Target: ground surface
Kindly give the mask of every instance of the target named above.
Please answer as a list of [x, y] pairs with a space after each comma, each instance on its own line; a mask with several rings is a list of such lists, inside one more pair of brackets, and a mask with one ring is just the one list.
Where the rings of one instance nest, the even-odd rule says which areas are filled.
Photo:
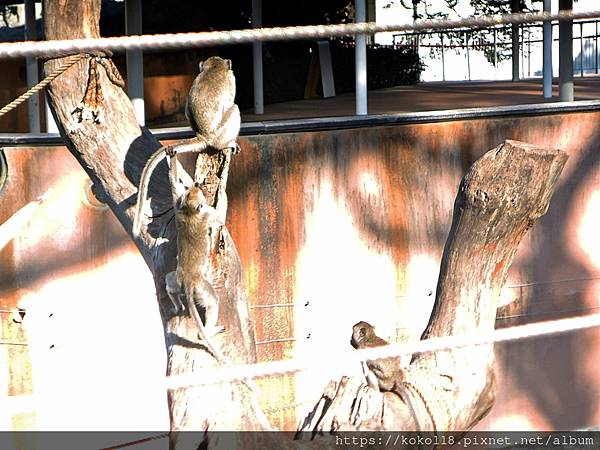
[[[542, 83], [541, 79], [515, 82], [501, 81], [426, 83], [414, 86], [401, 86], [368, 92], [368, 114], [379, 114], [477, 107], [505, 106], [558, 101], [558, 92], [557, 79], [554, 83], [554, 95], [552, 99], [544, 99], [542, 93]], [[244, 122], [307, 117], [323, 117], [353, 115], [355, 110], [355, 94], [343, 94], [332, 98], [327, 99], [301, 100], [265, 105], [265, 115], [255, 115], [251, 109], [242, 111], [242, 118]], [[590, 76], [583, 78], [575, 78], [575, 100], [591, 100], [600, 99], [600, 76]]]

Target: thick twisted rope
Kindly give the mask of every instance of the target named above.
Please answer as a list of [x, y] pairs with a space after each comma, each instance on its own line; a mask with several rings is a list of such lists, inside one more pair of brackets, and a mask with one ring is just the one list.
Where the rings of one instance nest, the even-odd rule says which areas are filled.
[[429, 353], [510, 341], [562, 334], [600, 326], [600, 314], [548, 321], [499, 329], [488, 332], [481, 332], [457, 336], [438, 337], [417, 341], [351, 351], [344, 355], [330, 355], [327, 359], [317, 360], [313, 358], [284, 360], [248, 365], [208, 368], [195, 372], [169, 376], [165, 379], [167, 389], [178, 389], [201, 385], [206, 385], [293, 373], [307, 370], [322, 371], [326, 370], [333, 374], [344, 374], [360, 363], [373, 360], [398, 357], [403, 355]]
[[26, 101], [31, 97], [46, 87], [46, 86], [72, 66], [79, 61], [89, 56], [86, 54], [78, 54], [67, 57], [65, 61], [60, 64], [60, 65], [41, 81], [16, 99], [0, 109], [0, 117], [4, 115]]
[[178, 49], [255, 42], [280, 41], [302, 39], [313, 39], [337, 36], [349, 36], [359, 34], [372, 34], [380, 32], [417, 31], [451, 29], [464, 27], [475, 28], [482, 28], [505, 24], [522, 24], [553, 20], [568, 20], [596, 18], [600, 17], [600, 10], [573, 13], [570, 9], [553, 14], [546, 12], [486, 16], [480, 17], [474, 16], [461, 19], [441, 19], [383, 25], [371, 22], [334, 25], [326, 25], [266, 28], [210, 32], [127, 36], [110, 38], [43, 41], [31, 41], [0, 44], [0, 58], [12, 58], [28, 56], [50, 57], [99, 50], [108, 50], [120, 52], [127, 50], [157, 50]]

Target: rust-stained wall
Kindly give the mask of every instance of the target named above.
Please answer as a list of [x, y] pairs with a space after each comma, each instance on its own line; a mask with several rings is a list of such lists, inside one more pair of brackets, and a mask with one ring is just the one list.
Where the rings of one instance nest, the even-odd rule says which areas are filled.
[[[375, 324], [380, 335], [396, 340], [405, 335], [417, 337], [426, 323], [433, 300], [439, 261], [450, 223], [452, 205], [460, 177], [475, 159], [505, 139], [518, 139], [538, 145], [563, 148], [570, 156], [548, 214], [535, 226], [521, 246], [502, 295], [501, 325], [594, 312], [597, 307], [600, 252], [597, 234], [600, 205], [598, 163], [600, 112], [535, 117], [487, 119], [242, 138], [242, 153], [234, 158], [228, 186], [229, 198], [228, 226], [240, 252], [256, 330], [258, 355], [261, 361], [307, 356], [316, 360], [350, 350], [349, 341], [351, 326], [360, 319]], [[66, 428], [77, 407], [77, 424], [90, 424], [92, 407], [104, 413], [96, 427], [112, 428], [115, 401], [133, 428], [166, 427], [165, 402], [156, 381], [164, 372], [164, 349], [150, 274], [112, 215], [83, 205], [80, 194], [87, 180], [63, 148], [27, 150], [10, 148], [6, 153], [13, 172], [8, 190], [0, 194], [0, 223], [52, 185], [55, 189], [30, 222], [0, 254], [0, 290], [4, 308], [13, 307], [20, 294], [7, 294], [17, 288], [26, 290], [32, 314], [22, 325], [10, 324], [8, 314], [2, 314], [2, 329], [24, 342], [21, 375], [0, 373], [1, 392], [49, 395], [55, 383], [62, 387], [64, 413], [51, 415], [56, 404], [48, 401], [32, 405], [36, 415], [17, 423], [10, 413], [5, 422], [17, 429], [48, 425]], [[597, 364], [600, 348], [598, 331], [587, 331], [565, 336], [498, 346], [498, 400], [490, 416], [480, 424], [480, 429], [567, 429], [599, 424]], [[329, 375], [318, 371], [262, 381], [264, 407], [285, 408], [270, 415], [276, 426], [293, 430]], [[92, 393], [82, 386], [76, 397], [66, 388], [83, 374], [96, 386]], [[3, 345], [0, 354], [13, 367], [19, 364]], [[63, 350], [52, 352], [45, 347], [59, 341]], [[38, 375], [52, 362], [52, 377]], [[77, 358], [92, 351], [85, 359], [89, 367], [82, 368]], [[147, 385], [135, 378], [143, 372]], [[142, 318], [133, 314], [134, 307], [142, 311]], [[300, 404], [297, 412], [286, 406]]]

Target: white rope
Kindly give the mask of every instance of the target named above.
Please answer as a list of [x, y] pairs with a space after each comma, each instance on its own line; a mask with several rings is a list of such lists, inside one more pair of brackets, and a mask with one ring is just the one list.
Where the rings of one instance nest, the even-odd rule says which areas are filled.
[[125, 50], [176, 49], [256, 42], [295, 40], [296, 39], [313, 39], [337, 36], [348, 36], [358, 34], [372, 34], [380, 32], [419, 31], [453, 29], [464, 27], [475, 28], [482, 28], [506, 24], [522, 24], [553, 20], [567, 20], [596, 18], [600, 17], [600, 10], [573, 13], [569, 10], [553, 14], [547, 12], [484, 16], [475, 16], [459, 19], [447, 19], [425, 20], [396, 24], [356, 23], [348, 24], [266, 28], [210, 32], [128, 36], [108, 38], [43, 41], [30, 41], [0, 44], [0, 58], [12, 58], [28, 56], [49, 57], [87, 52], [98, 50], [109, 50], [123, 53]]
[[165, 379], [167, 389], [178, 389], [201, 385], [207, 385], [277, 375], [289, 374], [312, 369], [321, 372], [325, 370], [333, 375], [347, 373], [358, 364], [365, 361], [418, 353], [427, 353], [509, 341], [561, 334], [600, 326], [600, 313], [586, 316], [548, 321], [499, 329], [488, 332], [473, 333], [466, 335], [442, 337], [360, 350], [349, 351], [343, 355], [331, 355], [324, 359], [306, 358], [277, 361], [248, 365], [208, 368], [195, 372], [169, 376]]

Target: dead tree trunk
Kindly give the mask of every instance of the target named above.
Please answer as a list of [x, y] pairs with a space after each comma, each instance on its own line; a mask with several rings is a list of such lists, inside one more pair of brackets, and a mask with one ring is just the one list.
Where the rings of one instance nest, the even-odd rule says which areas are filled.
[[[559, 150], [543, 149], [519, 142], [506, 141], [475, 162], [463, 178], [455, 201], [453, 222], [443, 255], [435, 302], [431, 317], [422, 339], [494, 330], [498, 297], [514, 255], [526, 231], [546, 212], [558, 178], [568, 156]], [[493, 368], [493, 344], [415, 356], [404, 374], [410, 385], [403, 400], [393, 392], [383, 394], [368, 387], [363, 379], [346, 378], [330, 384], [319, 403], [300, 428], [304, 431], [367, 430], [469, 430], [491, 409], [495, 396], [495, 386]]]
[[[423, 338], [494, 329], [497, 298], [516, 250], [524, 234], [545, 211], [566, 158], [564, 153], [514, 142], [506, 142], [477, 161], [463, 178], [456, 201], [452, 228], [444, 252], [434, 311]], [[383, 394], [366, 387], [363, 378], [347, 378], [331, 383], [313, 412], [302, 424], [301, 430], [330, 432], [338, 430], [373, 429], [415, 430], [420, 429], [469, 430], [490, 408], [494, 401], [493, 345], [416, 356], [405, 372], [413, 387], [403, 399], [392, 393]], [[130, 102], [118, 83], [106, 72], [110, 67], [105, 58], [95, 55], [78, 63], [50, 84], [49, 100], [62, 137], [126, 230], [131, 233], [132, 217], [139, 179], [144, 162], [160, 146], [148, 130], [137, 125]], [[185, 373], [216, 363], [195, 341], [195, 326], [191, 318], [173, 315], [164, 290], [164, 275], [175, 268], [175, 233], [170, 214], [164, 214], [144, 229], [136, 244], [154, 274], [168, 353], [168, 374]], [[245, 386], [238, 384], [218, 384], [179, 390], [169, 393], [172, 430], [255, 430], [268, 428], [268, 423]], [[217, 344], [235, 364], [255, 362], [254, 340], [238, 254], [230, 236], [225, 232], [225, 248], [217, 257], [217, 266], [225, 281], [217, 288], [221, 299], [220, 322], [228, 329]], [[45, 0], [46, 35], [49, 40], [99, 37], [100, 0]], [[163, 212], [172, 206], [165, 163], [156, 172], [150, 187], [153, 211]], [[220, 173], [221, 157], [217, 154], [202, 156], [210, 171], [204, 189], [208, 200], [212, 202]], [[271, 437], [245, 435], [238, 443], [228, 442], [228, 448], [270, 448], [268, 441]], [[84, 96], [95, 113], [87, 117], [79, 107]], [[89, 80], [98, 80], [101, 93], [90, 91]], [[61, 59], [51, 59], [45, 64], [48, 71], [57, 66]], [[321, 442], [309, 443], [308, 447], [325, 448], [333, 443]], [[284, 445], [279, 441], [279, 447], [297, 447], [292, 441]], [[262, 439], [253, 446], [252, 439]]]
[[[97, 192], [107, 203], [127, 231], [131, 233], [133, 210], [141, 171], [147, 159], [160, 145], [146, 128], [138, 126], [130, 101], [115, 76], [111, 75], [112, 63], [101, 55], [96, 55], [81, 60], [51, 83], [49, 90], [49, 102], [61, 134], [69, 149], [94, 182]], [[172, 213], [167, 213], [152, 221], [135, 242], [154, 275], [164, 329], [168, 358], [167, 375], [190, 372], [215, 365], [216, 361], [197, 341], [197, 328], [191, 317], [174, 315], [164, 288], [164, 275], [176, 267], [176, 233]], [[223, 383], [176, 390], [169, 393], [172, 430], [195, 429], [255, 430], [269, 428], [268, 421], [258, 406], [255, 397], [244, 385]], [[220, 283], [216, 288], [220, 298], [219, 324], [228, 330], [215, 338], [216, 344], [233, 363], [240, 364], [256, 362], [254, 333], [249, 317], [248, 306], [238, 253], [230, 236], [225, 229], [225, 245], [215, 257]], [[100, 0], [45, 0], [46, 39], [99, 38]], [[172, 207], [166, 167], [164, 162], [156, 171], [150, 187], [151, 207], [154, 212], [163, 213]], [[209, 169], [203, 188], [208, 201], [214, 203], [223, 157], [219, 154], [202, 154], [203, 162]], [[45, 63], [47, 73], [57, 67], [62, 59], [54, 58]]]

